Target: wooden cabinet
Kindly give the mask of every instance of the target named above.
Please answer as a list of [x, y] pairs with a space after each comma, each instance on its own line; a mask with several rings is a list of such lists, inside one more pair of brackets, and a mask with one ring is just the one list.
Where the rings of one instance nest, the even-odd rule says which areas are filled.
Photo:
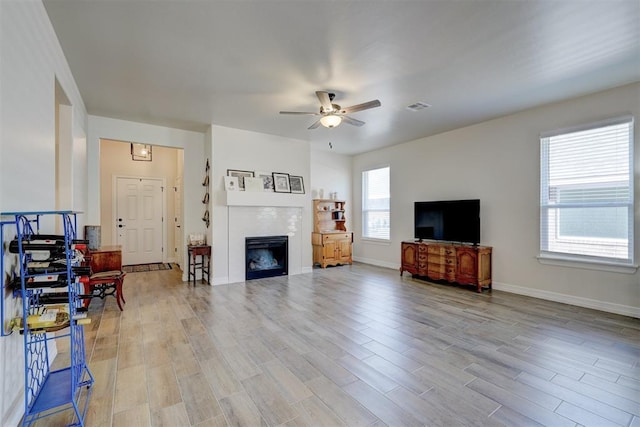
[[418, 247], [413, 243], [402, 242], [402, 264], [401, 271], [407, 271], [414, 275], [418, 275]]
[[335, 232], [333, 233], [312, 233], [313, 257], [313, 263], [318, 264], [323, 268], [329, 265], [352, 264], [352, 233], [348, 232]]
[[329, 265], [352, 264], [352, 247], [353, 237], [352, 233], [346, 230], [345, 201], [341, 200], [319, 199], [313, 199], [313, 207], [314, 229], [312, 234], [313, 256], [313, 263], [318, 264], [323, 268]]
[[481, 292], [483, 287], [491, 287], [491, 261], [492, 247], [478, 246], [458, 245], [445, 242], [430, 242], [402, 242], [401, 251], [401, 276], [404, 271], [410, 272], [412, 275], [426, 277], [433, 280], [441, 280], [466, 285], [473, 285], [477, 287], [477, 291]]

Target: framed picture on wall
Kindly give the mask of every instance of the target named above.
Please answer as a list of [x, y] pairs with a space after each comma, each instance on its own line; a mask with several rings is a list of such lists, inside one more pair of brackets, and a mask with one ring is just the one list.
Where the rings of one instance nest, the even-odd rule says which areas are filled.
[[291, 190], [289, 178], [289, 174], [283, 173], [273, 172], [274, 191], [282, 193], [291, 193]]
[[303, 177], [301, 176], [290, 176], [289, 178], [291, 193], [300, 194], [304, 194], [305, 190], [304, 192]]
[[255, 176], [261, 178], [263, 182], [263, 191], [268, 192], [273, 192], [274, 190], [273, 177], [271, 172], [257, 171], [256, 170], [255, 175]]
[[240, 190], [243, 191], [245, 190], [244, 178], [247, 177], [254, 177], [254, 172], [252, 171], [236, 170], [228, 169], [227, 172], [227, 176], [239, 177], [238, 178], [238, 185]]

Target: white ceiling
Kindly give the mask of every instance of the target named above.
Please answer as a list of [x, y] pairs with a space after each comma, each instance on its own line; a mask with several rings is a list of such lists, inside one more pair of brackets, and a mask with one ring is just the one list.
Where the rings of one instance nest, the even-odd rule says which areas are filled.
[[[263, 0], [255, 1], [135, 0], [43, 0], [89, 113], [90, 114], [200, 131], [213, 124], [310, 141], [316, 148], [327, 148], [330, 141], [335, 152], [353, 154], [420, 138], [551, 102], [590, 93], [640, 80], [640, 1], [517, 1], [513, 0], [425, 1], [386, 0], [382, 1]], [[325, 90], [337, 93], [334, 102], [344, 107], [378, 98], [383, 106], [351, 115], [367, 124], [360, 128], [344, 124], [334, 129], [306, 130], [316, 117], [279, 115], [279, 111], [316, 111], [320, 107], [314, 91]], [[413, 113], [405, 108], [420, 100], [433, 107]]]

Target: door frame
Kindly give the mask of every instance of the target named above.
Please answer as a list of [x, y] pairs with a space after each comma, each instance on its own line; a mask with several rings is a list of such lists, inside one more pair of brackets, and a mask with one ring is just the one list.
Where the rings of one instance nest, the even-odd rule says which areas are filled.
[[166, 181], [164, 177], [135, 176], [125, 175], [112, 175], [112, 216], [113, 220], [112, 233], [112, 241], [114, 245], [118, 243], [116, 226], [118, 222], [114, 219], [117, 217], [117, 182], [119, 178], [129, 179], [152, 180], [156, 180], [161, 182], [162, 206], [162, 262], [167, 263], [167, 251], [163, 251], [167, 246], [167, 225], [168, 221], [165, 220], [167, 216]]

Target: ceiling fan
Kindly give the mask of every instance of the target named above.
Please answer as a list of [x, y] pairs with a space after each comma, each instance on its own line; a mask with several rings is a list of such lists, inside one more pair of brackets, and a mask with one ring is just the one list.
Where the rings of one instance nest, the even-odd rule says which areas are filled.
[[344, 108], [339, 105], [331, 103], [336, 95], [325, 91], [315, 91], [321, 105], [319, 112], [300, 112], [280, 111], [280, 114], [309, 115], [321, 116], [318, 120], [311, 125], [308, 129], [315, 129], [321, 124], [329, 129], [337, 126], [343, 122], [359, 127], [365, 124], [365, 122], [352, 118], [346, 115], [352, 113], [381, 106], [380, 100], [374, 100], [360, 104]]

